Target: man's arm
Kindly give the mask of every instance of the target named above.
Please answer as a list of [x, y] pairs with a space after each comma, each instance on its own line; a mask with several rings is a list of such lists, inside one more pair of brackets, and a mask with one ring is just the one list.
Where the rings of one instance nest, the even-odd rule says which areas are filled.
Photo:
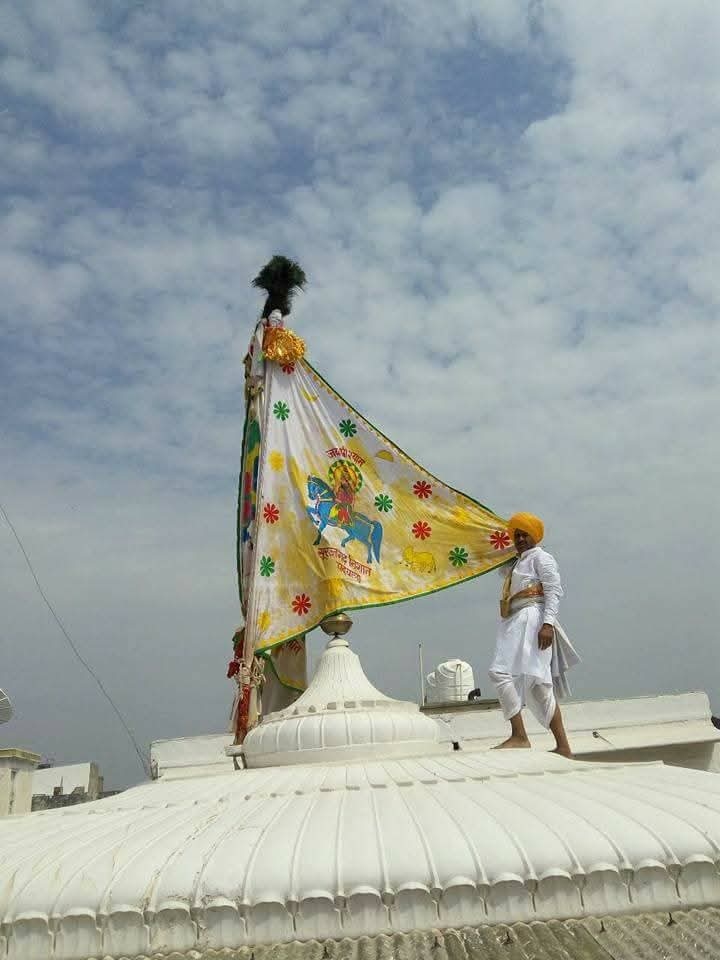
[[543, 551], [538, 554], [535, 564], [536, 568], [536, 574], [543, 585], [544, 599], [544, 621], [538, 635], [538, 641], [540, 649], [547, 649], [552, 643], [554, 636], [554, 630], [558, 614], [560, 598], [564, 595], [558, 567], [553, 557]]

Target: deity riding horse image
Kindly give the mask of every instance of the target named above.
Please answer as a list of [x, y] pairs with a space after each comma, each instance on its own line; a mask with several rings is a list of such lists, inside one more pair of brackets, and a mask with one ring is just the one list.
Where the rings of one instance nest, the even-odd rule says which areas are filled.
[[382, 523], [355, 511], [353, 507], [355, 495], [362, 483], [362, 477], [354, 465], [344, 462], [337, 462], [329, 470], [331, 484], [316, 476], [308, 476], [307, 481], [308, 497], [312, 504], [305, 509], [318, 531], [314, 546], [319, 545], [323, 532], [327, 526], [341, 527], [347, 535], [341, 543], [341, 548], [354, 539], [367, 546], [367, 563], [372, 564], [373, 558], [379, 562], [383, 533]]
[[331, 516], [340, 526], [350, 524], [352, 520], [355, 494], [362, 484], [362, 478], [359, 470], [353, 465], [341, 460], [332, 466], [329, 471], [329, 477], [332, 484], [335, 501], [335, 505], [332, 510]]

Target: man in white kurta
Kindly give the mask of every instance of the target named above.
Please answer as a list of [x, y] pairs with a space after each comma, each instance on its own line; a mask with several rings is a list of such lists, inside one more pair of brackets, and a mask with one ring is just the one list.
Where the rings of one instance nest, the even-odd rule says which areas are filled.
[[556, 699], [569, 693], [564, 672], [579, 660], [557, 620], [563, 590], [556, 560], [538, 544], [544, 534], [543, 522], [531, 514], [517, 514], [509, 521], [508, 528], [514, 540], [518, 556], [510, 571], [506, 572], [494, 658], [489, 672], [505, 717], [511, 723], [512, 735], [500, 747], [530, 747], [521, 711], [526, 705], [543, 726], [550, 729], [556, 740], [555, 751], [567, 756], [572, 755]]

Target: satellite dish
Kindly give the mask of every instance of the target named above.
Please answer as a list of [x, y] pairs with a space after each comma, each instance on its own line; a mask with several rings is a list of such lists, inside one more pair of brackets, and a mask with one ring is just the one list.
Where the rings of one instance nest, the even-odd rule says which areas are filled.
[[13, 712], [10, 698], [0, 688], [0, 724], [4, 723], [10, 720]]

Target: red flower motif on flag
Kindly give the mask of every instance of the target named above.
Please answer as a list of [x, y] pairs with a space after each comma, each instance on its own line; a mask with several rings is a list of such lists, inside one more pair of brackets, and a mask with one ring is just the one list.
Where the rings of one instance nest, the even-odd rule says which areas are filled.
[[425, 481], [417, 481], [413, 486], [413, 493], [420, 499], [426, 499], [430, 497], [432, 493], [432, 488], [430, 484]]
[[312, 605], [309, 597], [304, 593], [296, 596], [292, 602], [292, 608], [295, 613], [299, 615], [303, 615], [307, 613]]
[[284, 373], [289, 375], [293, 373], [295, 369], [295, 365], [294, 362], [290, 362], [282, 364], [281, 368]]
[[279, 520], [279, 510], [275, 504], [271, 503], [265, 505], [263, 512], [264, 519], [268, 523], [273, 524]]
[[418, 521], [413, 524], [412, 529], [413, 534], [417, 539], [424, 540], [430, 537], [431, 533], [431, 527], [426, 521]]
[[507, 548], [510, 544], [510, 537], [506, 531], [498, 530], [489, 536], [490, 541], [495, 549], [499, 550]]

